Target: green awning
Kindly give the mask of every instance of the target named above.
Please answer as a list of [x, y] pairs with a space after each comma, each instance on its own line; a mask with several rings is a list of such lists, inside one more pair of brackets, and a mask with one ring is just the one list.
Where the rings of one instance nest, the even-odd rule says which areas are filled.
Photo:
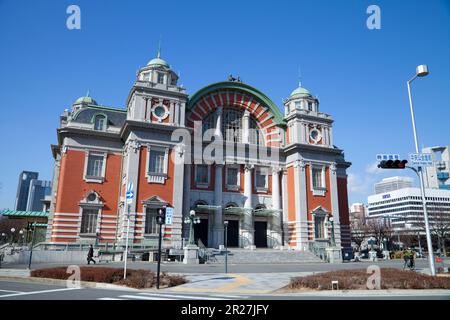
[[252, 211], [252, 209], [251, 208], [233, 207], [226, 207], [224, 211], [225, 214], [233, 214], [238, 215], [245, 214], [250, 211]]
[[259, 216], [271, 216], [277, 213], [281, 212], [281, 210], [267, 209], [258, 209], [253, 211], [254, 215]]
[[213, 212], [219, 209], [221, 209], [221, 206], [207, 205], [197, 205], [194, 209], [196, 212], [201, 213], [206, 213]]
[[46, 218], [49, 216], [49, 212], [39, 211], [26, 211], [8, 210], [7, 209], [2, 211], [1, 210], [0, 214], [4, 216], [11, 217], [25, 218], [28, 217], [39, 217]]

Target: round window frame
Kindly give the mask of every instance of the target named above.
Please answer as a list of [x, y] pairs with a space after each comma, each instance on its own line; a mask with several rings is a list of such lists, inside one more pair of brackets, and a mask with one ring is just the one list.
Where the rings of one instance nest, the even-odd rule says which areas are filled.
[[[322, 138], [321, 131], [316, 128], [312, 128], [309, 133], [309, 138], [315, 143], [313, 144], [317, 144]], [[312, 135], [315, 130], [317, 132], [317, 136], [315, 140]]]
[[[152, 109], [152, 113], [158, 120], [160, 122], [168, 117], [169, 113], [167, 107], [163, 104], [157, 104], [159, 105], [155, 105]], [[162, 116], [158, 116], [156, 112], [156, 109], [160, 107], [164, 109], [164, 114]]]

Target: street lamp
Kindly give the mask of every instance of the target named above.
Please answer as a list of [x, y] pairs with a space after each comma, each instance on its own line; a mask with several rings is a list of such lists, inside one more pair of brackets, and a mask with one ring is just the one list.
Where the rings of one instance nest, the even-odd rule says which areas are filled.
[[329, 218], [329, 221], [331, 225], [331, 246], [334, 247], [336, 246], [335, 240], [334, 227], [334, 219], [331, 215]]
[[227, 245], [227, 235], [228, 221], [226, 220], [224, 221], [225, 233], [224, 232], [225, 240], [225, 273], [227, 273], [227, 261], [228, 263], [227, 258], [228, 254]]
[[22, 228], [19, 232], [21, 240], [21, 246], [23, 246], [24, 240], [24, 234], [23, 236], [24, 232]]
[[200, 222], [200, 218], [196, 217], [195, 216], [196, 212], [193, 210], [192, 209], [189, 213], [189, 217], [187, 217], [184, 219], [184, 223], [189, 224], [190, 228], [189, 233], [189, 237], [188, 244], [191, 245], [195, 245], [194, 236], [194, 224], [199, 224]]
[[[434, 260], [433, 249], [429, 224], [425, 194], [425, 191], [422, 166], [418, 168], [420, 181], [422, 201], [423, 205], [424, 219], [425, 224], [428, 253], [431, 275], [434, 276], [436, 275], [435, 270]], [[423, 77], [429, 74], [428, 67], [425, 65], [419, 65], [416, 69], [416, 73], [413, 78], [407, 81], [407, 84], [409, 100], [411, 116], [414, 138], [416, 153], [419, 153], [419, 147], [418, 138], [416, 130], [415, 120], [412, 97], [411, 92], [411, 82], [415, 80], [418, 77]]]
[[12, 228], [10, 229], [11, 233], [11, 240], [10, 242], [12, 246], [13, 244], [13, 250], [14, 252], [14, 247], [13, 243], [14, 233], [16, 230], [15, 228]]

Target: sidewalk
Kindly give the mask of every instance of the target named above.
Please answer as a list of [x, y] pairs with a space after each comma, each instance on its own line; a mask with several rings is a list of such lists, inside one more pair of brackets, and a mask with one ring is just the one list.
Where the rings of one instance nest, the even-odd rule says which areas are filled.
[[238, 274], [234, 273], [222, 274], [198, 274], [194, 275], [190, 274], [183, 274], [189, 282], [185, 284], [176, 287], [165, 289], [165, 291], [180, 292], [203, 293], [228, 293], [251, 294], [264, 294], [271, 293], [289, 284], [291, 278], [294, 277], [311, 275], [314, 272], [298, 272], [294, 273], [253, 273]]

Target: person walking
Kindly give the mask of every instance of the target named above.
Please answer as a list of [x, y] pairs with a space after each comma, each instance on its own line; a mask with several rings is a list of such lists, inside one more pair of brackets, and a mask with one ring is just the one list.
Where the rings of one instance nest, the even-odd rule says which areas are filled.
[[91, 261], [95, 264], [96, 264], [96, 262], [93, 258], [94, 254], [94, 250], [92, 244], [91, 244], [89, 248], [89, 249], [87, 257], [87, 264], [89, 265]]

